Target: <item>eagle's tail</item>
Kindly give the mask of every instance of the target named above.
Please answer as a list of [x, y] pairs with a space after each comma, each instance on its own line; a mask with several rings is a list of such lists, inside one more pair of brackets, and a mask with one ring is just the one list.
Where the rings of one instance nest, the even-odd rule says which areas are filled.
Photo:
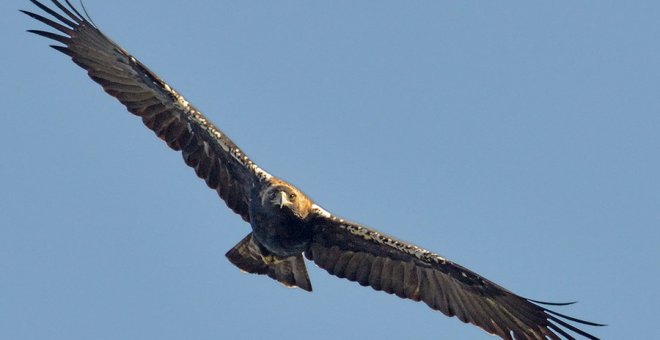
[[288, 287], [298, 287], [308, 291], [312, 291], [312, 287], [307, 273], [306, 268], [302, 254], [297, 255], [284, 258], [272, 254], [255, 240], [254, 240], [251, 232], [241, 241], [225, 254], [230, 262], [242, 270], [246, 272], [257, 274], [265, 274]]

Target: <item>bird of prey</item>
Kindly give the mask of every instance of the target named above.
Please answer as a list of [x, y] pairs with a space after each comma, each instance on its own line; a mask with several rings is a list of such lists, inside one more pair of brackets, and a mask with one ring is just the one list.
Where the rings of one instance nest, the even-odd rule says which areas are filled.
[[258, 166], [220, 130], [170, 86], [125, 50], [105, 35], [67, 0], [66, 5], [56, 0], [51, 0], [58, 10], [52, 9], [35, 0], [30, 1], [51, 18], [27, 11], [22, 12], [56, 30], [61, 34], [38, 30], [28, 31], [62, 43], [51, 47], [67, 55], [110, 95], [116, 98], [171, 148], [182, 153], [184, 161], [224, 200], [228, 207], [243, 218], [253, 230], [226, 254], [230, 262], [245, 272], [266, 275], [287, 286], [312, 291], [303, 256], [331, 274], [403, 298], [423, 302], [432, 309], [479, 327], [489, 333], [505, 339], [573, 339], [575, 334], [591, 339], [598, 338], [576, 327], [575, 323], [596, 326], [602, 325], [554, 312], [542, 305], [566, 305], [561, 303], [548, 303], [524, 298], [471, 271], [437, 254], [333, 215], [316, 204], [298, 188], [270, 174]]

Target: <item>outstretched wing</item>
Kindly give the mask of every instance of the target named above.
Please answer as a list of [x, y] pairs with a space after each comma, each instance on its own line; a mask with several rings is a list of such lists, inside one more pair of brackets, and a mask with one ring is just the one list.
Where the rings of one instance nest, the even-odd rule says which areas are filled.
[[379, 233], [366, 227], [337, 218], [318, 208], [318, 215], [314, 221], [314, 236], [306, 257], [331, 274], [404, 298], [424, 302], [430, 307], [449, 316], [455, 316], [464, 322], [473, 324], [504, 339], [560, 339], [559, 335], [573, 339], [566, 329], [591, 339], [598, 338], [571, 325], [567, 321], [596, 326], [600, 325], [559, 314], [545, 308], [538, 304], [562, 305], [531, 300], [519, 296], [463, 267], [426, 250]]
[[102, 86], [106, 92], [119, 100], [132, 113], [142, 118], [143, 122], [174, 150], [181, 150], [186, 163], [195, 169], [196, 174], [205, 181], [210, 188], [215, 189], [230, 208], [245, 220], [249, 221], [248, 208], [249, 188], [257, 182], [272, 177], [256, 165], [222, 132], [172, 88], [130, 54], [107, 37], [96, 27], [82, 15], [66, 0], [68, 8], [56, 0], [52, 1], [60, 10], [61, 14], [35, 0], [30, 1], [53, 17], [55, 21], [32, 12], [21, 11], [29, 16], [50, 26], [65, 35], [37, 30], [28, 31], [61, 42], [64, 46], [50, 46], [71, 57], [74, 62], [86, 70], [91, 78]]

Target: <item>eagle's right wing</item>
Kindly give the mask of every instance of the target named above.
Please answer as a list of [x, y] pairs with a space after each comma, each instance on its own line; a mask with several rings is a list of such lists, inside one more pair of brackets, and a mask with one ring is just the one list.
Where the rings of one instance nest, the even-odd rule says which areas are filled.
[[230, 208], [245, 220], [249, 220], [248, 204], [250, 187], [259, 181], [267, 180], [272, 176], [261, 169], [246, 156], [231, 140], [172, 88], [126, 51], [107, 37], [96, 27], [82, 15], [66, 0], [69, 9], [56, 0], [52, 1], [65, 15], [60, 14], [35, 0], [30, 1], [60, 22], [26, 11], [22, 12], [65, 34], [61, 35], [39, 30], [29, 30], [31, 32], [57, 41], [65, 45], [51, 47], [70, 56], [74, 62], [86, 70], [91, 78], [102, 86], [104, 90], [124, 104], [131, 113], [141, 117], [143, 122], [173, 149], [182, 151], [185, 162], [195, 169], [196, 174], [205, 181], [210, 188], [215, 189]]
[[316, 215], [312, 221], [314, 235], [305, 256], [333, 275], [403, 298], [424, 302], [431, 308], [450, 316], [455, 316], [463, 322], [470, 323], [504, 339], [560, 339], [560, 335], [567, 339], [575, 339], [567, 331], [571, 331], [590, 339], [598, 339], [568, 322], [597, 326], [603, 325], [578, 319], [549, 310], [539, 304], [565, 305], [561, 303], [546, 303], [532, 300], [519, 296], [466, 268], [419, 247], [380, 233], [367, 227], [338, 218], [315, 206], [314, 210]]

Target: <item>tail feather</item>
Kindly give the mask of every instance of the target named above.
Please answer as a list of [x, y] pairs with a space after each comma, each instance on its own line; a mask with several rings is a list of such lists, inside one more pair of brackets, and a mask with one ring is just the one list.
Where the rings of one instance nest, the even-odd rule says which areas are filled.
[[312, 291], [312, 287], [307, 273], [305, 264], [301, 254], [284, 258], [272, 254], [255, 240], [254, 240], [251, 233], [230, 250], [228, 251], [226, 255], [230, 262], [242, 270], [250, 273], [266, 275], [278, 281], [288, 287], [298, 287], [307, 291]]

